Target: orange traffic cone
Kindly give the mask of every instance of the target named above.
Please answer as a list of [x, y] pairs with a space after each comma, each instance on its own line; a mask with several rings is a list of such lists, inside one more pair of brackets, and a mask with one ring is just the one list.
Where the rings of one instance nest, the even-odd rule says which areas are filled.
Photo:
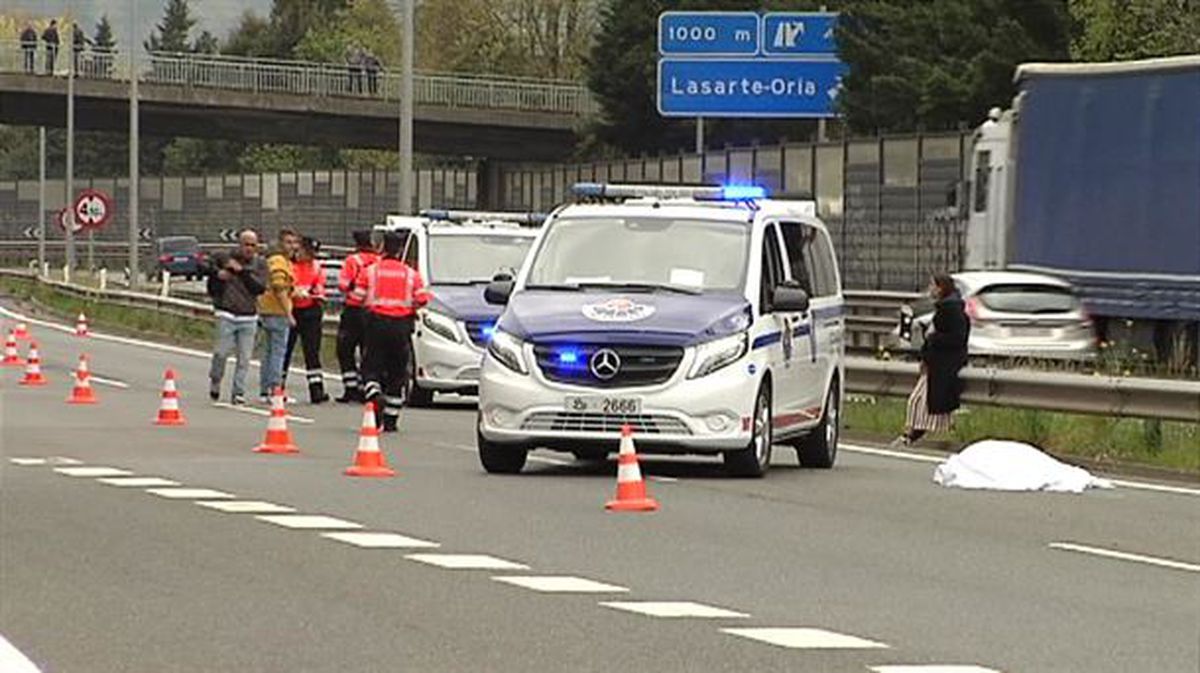
[[18, 323], [15, 332], [15, 337], [19, 340], [30, 340], [31, 336], [26, 323], [22, 321]]
[[287, 426], [286, 419], [285, 399], [283, 389], [280, 387], [275, 389], [271, 397], [271, 411], [267, 426], [266, 434], [263, 442], [254, 448], [254, 452], [277, 454], [298, 453], [299, 451]]
[[641, 472], [632, 437], [632, 430], [629, 425], [622, 426], [619, 452], [616, 497], [604, 506], [610, 511], [641, 512], [656, 511], [659, 507], [658, 502], [649, 496]]
[[176, 376], [173, 369], [167, 369], [164, 376], [164, 380], [161, 403], [156, 420], [154, 421], [154, 425], [177, 426], [186, 425], [186, 421], [180, 409], [179, 396], [176, 386]]
[[1, 366], [20, 366], [24, 363], [19, 354], [17, 346], [16, 336], [14, 330], [10, 330], [6, 339], [3, 358], [0, 362]]
[[81, 337], [85, 337], [89, 336], [88, 322], [85, 314], [81, 312], [78, 316], [75, 331], [75, 335]]
[[76, 373], [76, 380], [71, 393], [70, 397], [66, 400], [68, 404], [82, 405], [83, 404], [96, 404], [98, 400], [90, 383], [90, 373], [88, 363], [88, 356], [85, 354], [80, 356], [79, 362]]
[[41, 386], [46, 385], [48, 381], [41, 372], [37, 342], [31, 342], [30, 345], [24, 377], [19, 382], [20, 385], [31, 386]]
[[379, 430], [376, 425], [375, 418], [375, 407], [373, 402], [367, 402], [365, 406], [359, 441], [353, 465], [344, 470], [344, 475], [359, 477], [395, 477], [395, 471], [388, 467], [379, 446]]

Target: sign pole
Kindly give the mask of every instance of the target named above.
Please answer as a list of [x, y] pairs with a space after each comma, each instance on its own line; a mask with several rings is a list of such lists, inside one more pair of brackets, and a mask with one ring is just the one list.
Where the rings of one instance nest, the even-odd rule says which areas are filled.
[[400, 214], [412, 213], [413, 203], [413, 116], [414, 24], [414, 0], [402, 0], [402, 26], [400, 108], [399, 121], [399, 186]]
[[705, 130], [705, 124], [704, 117], [696, 117], [695, 151], [697, 155], [703, 154], [704, 150]]
[[130, 81], [129, 102], [129, 138], [128, 237], [129, 249], [128, 254], [129, 284], [131, 290], [138, 287], [139, 259], [138, 245], [139, 241], [139, 214], [140, 180], [139, 157], [140, 138], [139, 134], [138, 79], [136, 50], [137, 0], [130, 0], [131, 32], [130, 42], [127, 46], [129, 53], [129, 77]]
[[39, 130], [39, 175], [37, 241], [38, 275], [41, 276], [46, 266], [46, 231], [45, 222], [46, 200], [46, 130], [43, 125]]
[[[70, 207], [74, 200], [74, 188], [73, 183], [74, 161], [74, 64], [73, 23], [69, 17], [64, 21], [67, 49], [65, 50], [68, 67], [67, 90], [67, 125], [65, 184], [64, 196], [66, 205]], [[65, 230], [66, 266], [74, 268], [76, 262], [75, 238], [73, 228], [69, 226]]]

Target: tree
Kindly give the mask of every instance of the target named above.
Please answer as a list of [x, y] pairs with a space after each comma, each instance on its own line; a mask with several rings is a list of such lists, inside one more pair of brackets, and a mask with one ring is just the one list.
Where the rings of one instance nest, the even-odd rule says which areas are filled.
[[224, 40], [223, 53], [240, 56], [253, 57], [259, 57], [272, 56], [272, 43], [269, 32], [271, 27], [268, 21], [247, 9], [241, 16], [237, 25]]
[[1075, 60], [1090, 61], [1124, 60], [1200, 53], [1200, 3], [1196, 0], [1140, 0], [1136, 2], [1125, 0], [1068, 0], [1071, 16], [1081, 28], [1072, 45], [1072, 55]]
[[97, 77], [106, 78], [111, 76], [116, 50], [116, 42], [107, 15], [103, 15], [96, 26], [93, 41], [95, 55], [93, 59], [92, 66]]
[[156, 25], [156, 30], [145, 43], [145, 48], [149, 51], [186, 52], [191, 50], [190, 33], [197, 21], [191, 14], [188, 0], [168, 0], [164, 12], [163, 19]]
[[335, 13], [348, 7], [351, 3], [346, 0], [273, 0], [270, 16], [271, 55], [282, 58], [294, 57], [296, 48], [310, 30], [328, 25]]
[[397, 38], [400, 32], [395, 14], [386, 0], [356, 0], [352, 5], [334, 12], [326, 23], [312, 26], [295, 46], [294, 55], [300, 59], [328, 62], [343, 62], [351, 46], [358, 45], [375, 55], [384, 64], [399, 64], [399, 46]]

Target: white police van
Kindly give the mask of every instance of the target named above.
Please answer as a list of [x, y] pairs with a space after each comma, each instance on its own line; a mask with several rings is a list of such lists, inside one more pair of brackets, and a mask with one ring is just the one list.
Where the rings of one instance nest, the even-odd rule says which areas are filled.
[[521, 266], [536, 235], [536, 230], [524, 225], [536, 225], [545, 217], [531, 214], [430, 210], [422, 212], [420, 217], [388, 216], [385, 225], [375, 227], [379, 231], [391, 231], [408, 235], [404, 258], [409, 265], [419, 270], [434, 298], [420, 311], [413, 337], [413, 357], [410, 361], [408, 404], [415, 406], [430, 406], [435, 392], [475, 394], [485, 348], [501, 309], [484, 301], [484, 288], [498, 275], [511, 278]]
[[599, 459], [616, 449], [621, 426], [631, 425], [639, 451], [723, 455], [729, 473], [760, 477], [768, 468], [774, 443], [793, 445], [803, 466], [830, 468], [836, 456], [844, 375], [844, 300], [831, 240], [811, 201], [769, 200], [758, 187], [677, 187], [588, 183], [574, 186], [582, 202], [552, 212], [517, 278], [489, 284], [487, 301], [507, 305], [490, 340], [481, 375], [477, 441], [481, 461], [487, 472], [519, 473], [531, 448], [542, 447], [571, 452], [581, 459]]

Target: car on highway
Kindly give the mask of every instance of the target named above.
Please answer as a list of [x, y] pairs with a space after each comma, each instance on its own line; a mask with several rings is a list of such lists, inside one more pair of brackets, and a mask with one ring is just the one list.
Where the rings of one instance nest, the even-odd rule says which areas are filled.
[[208, 256], [200, 248], [198, 239], [193, 236], [170, 236], [157, 239], [154, 272], [155, 277], [159, 277], [164, 270], [168, 272], [173, 276], [181, 276], [191, 280], [199, 279], [204, 274]]
[[[971, 328], [968, 349], [971, 356], [1006, 359], [1027, 358], [1041, 359], [1088, 360], [1095, 356], [1097, 339], [1092, 319], [1070, 282], [1045, 274], [1009, 271], [969, 271], [951, 275], [964, 301]], [[927, 301], [902, 310], [900, 324], [892, 333], [900, 349], [919, 350], [932, 323], [933, 313], [931, 304]]]
[[435, 393], [476, 394], [481, 362], [501, 307], [487, 303], [484, 298], [485, 287], [498, 275], [512, 277], [521, 266], [536, 235], [536, 226], [543, 218], [534, 214], [469, 211], [429, 210], [417, 217], [391, 216], [377, 230], [401, 232], [408, 235], [404, 260], [420, 271], [432, 293], [432, 301], [420, 311], [414, 333], [407, 403], [418, 408], [433, 404]]
[[757, 477], [768, 471], [774, 443], [792, 445], [804, 466], [830, 468], [836, 457], [844, 376], [844, 297], [830, 237], [811, 201], [771, 200], [755, 186], [695, 187], [580, 183], [573, 188], [580, 201], [552, 212], [516, 279], [499, 279], [487, 287], [486, 299], [506, 306], [491, 336], [480, 379], [477, 445], [483, 468], [494, 473], [519, 473], [533, 447], [569, 452], [581, 459], [602, 459], [617, 448], [622, 426], [629, 426], [640, 452], [722, 455], [729, 474]]

